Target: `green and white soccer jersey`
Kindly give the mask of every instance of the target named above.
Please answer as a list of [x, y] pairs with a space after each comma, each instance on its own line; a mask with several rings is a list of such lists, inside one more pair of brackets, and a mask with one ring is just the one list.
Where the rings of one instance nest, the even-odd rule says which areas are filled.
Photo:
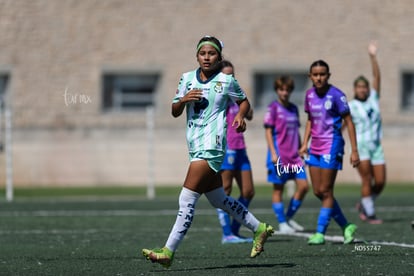
[[374, 90], [370, 90], [370, 96], [363, 102], [355, 99], [349, 102], [349, 105], [353, 122], [355, 126], [357, 138], [358, 148], [361, 160], [365, 160], [370, 159], [371, 161], [379, 164], [384, 162], [383, 152], [381, 147], [382, 131], [382, 124], [379, 103], [379, 94]]
[[172, 103], [176, 102], [192, 89], [202, 89], [203, 97], [200, 101], [187, 103], [186, 105], [187, 123], [187, 129], [186, 133], [188, 148], [190, 153], [213, 150], [223, 152], [225, 151], [226, 143], [226, 131], [227, 127], [226, 120], [226, 109], [229, 100], [237, 101], [247, 98], [244, 92], [239, 86], [237, 81], [230, 75], [219, 73], [213, 76], [205, 82], [201, 81], [199, 77], [199, 69], [182, 74], [175, 97]]

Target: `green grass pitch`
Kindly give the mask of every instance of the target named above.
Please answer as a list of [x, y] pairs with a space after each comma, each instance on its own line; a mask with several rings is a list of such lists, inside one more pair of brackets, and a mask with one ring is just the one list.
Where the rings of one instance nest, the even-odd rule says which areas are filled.
[[[310, 192], [295, 219], [309, 230], [297, 236], [277, 235], [270, 238], [263, 253], [255, 259], [249, 259], [251, 244], [221, 245], [221, 231], [215, 211], [203, 196], [198, 203], [193, 225], [175, 255], [174, 262], [170, 269], [165, 269], [144, 259], [140, 249], [163, 246], [176, 217], [179, 188], [158, 188], [156, 200], [145, 200], [145, 189], [139, 188], [18, 189], [13, 204], [0, 199], [0, 275], [414, 275], [414, 232], [410, 222], [414, 220], [414, 184], [398, 185], [390, 183], [377, 202], [378, 214], [385, 221], [383, 225], [369, 225], [360, 221], [354, 207], [359, 195], [359, 186], [337, 185], [336, 195], [348, 219], [358, 225], [357, 243], [345, 246], [334, 238], [342, 236], [339, 228], [332, 220], [327, 235], [334, 239], [321, 246], [307, 246], [305, 237], [314, 230], [320, 205]], [[271, 209], [270, 195], [271, 186], [257, 186], [256, 196], [250, 208], [257, 217], [277, 227], [277, 223]], [[244, 228], [241, 234], [250, 235]]]

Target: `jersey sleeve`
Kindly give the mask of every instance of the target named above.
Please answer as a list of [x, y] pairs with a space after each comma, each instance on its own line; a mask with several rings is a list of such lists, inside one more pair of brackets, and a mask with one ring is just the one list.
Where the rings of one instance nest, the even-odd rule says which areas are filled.
[[350, 113], [350, 108], [345, 94], [341, 92], [339, 92], [337, 97], [334, 97], [335, 104], [337, 108], [338, 113], [342, 116], [343, 116]]
[[271, 104], [268, 105], [267, 110], [264, 116], [264, 120], [263, 123], [265, 128], [269, 127], [274, 128], [275, 126], [275, 120], [274, 120], [276, 112], [275, 108], [276, 106], [271, 103]]
[[174, 97], [172, 102], [175, 103], [177, 103], [178, 102], [180, 98], [184, 97], [184, 96], [186, 93], [186, 85], [184, 79], [184, 75], [182, 75], [179, 82], [178, 87], [175, 94], [175, 97]]
[[369, 99], [370, 97], [370, 100], [378, 101], [379, 100], [379, 96], [377, 91], [375, 89], [371, 89]]
[[238, 83], [237, 80], [231, 76], [230, 75], [231, 79], [229, 87], [228, 94], [231, 100], [235, 102], [241, 101], [246, 99], [247, 98], [245, 93], [241, 88]]

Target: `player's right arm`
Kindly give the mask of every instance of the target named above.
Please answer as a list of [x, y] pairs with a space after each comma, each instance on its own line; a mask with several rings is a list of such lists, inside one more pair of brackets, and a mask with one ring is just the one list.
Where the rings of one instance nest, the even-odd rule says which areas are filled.
[[308, 114], [308, 119], [305, 126], [304, 138], [303, 139], [302, 145], [299, 150], [299, 155], [302, 157], [304, 157], [307, 153], [308, 146], [311, 132], [311, 121], [309, 116]]
[[278, 158], [279, 158], [276, 151], [275, 144], [277, 141], [274, 140], [273, 132], [275, 129], [277, 122], [276, 123], [277, 114], [277, 110], [276, 112], [277, 105], [273, 105], [271, 102], [268, 107], [264, 117], [265, 137], [271, 156], [271, 160], [274, 164], [277, 163]]
[[269, 126], [265, 126], [265, 135], [268, 147], [270, 151], [271, 157], [272, 162], [275, 164], [277, 163], [278, 157], [274, 144], [275, 142], [273, 136], [273, 127]]
[[178, 98], [178, 101], [174, 101], [172, 104], [172, 116], [174, 117], [178, 117], [182, 114], [187, 103], [194, 101], [198, 101], [202, 99], [202, 90], [200, 89], [194, 89], [192, 90], [191, 90], [182, 97]]

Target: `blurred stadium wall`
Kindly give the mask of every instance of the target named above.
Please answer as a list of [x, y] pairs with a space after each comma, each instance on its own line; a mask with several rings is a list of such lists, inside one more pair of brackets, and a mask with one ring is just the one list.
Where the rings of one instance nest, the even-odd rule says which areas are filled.
[[[264, 162], [266, 149], [262, 121], [265, 106], [274, 96], [271, 88], [274, 76], [286, 73], [294, 75], [297, 87], [292, 100], [302, 107], [304, 91], [309, 85], [306, 76], [310, 63], [317, 59], [324, 59], [330, 64], [332, 73], [331, 82], [343, 90], [352, 98], [352, 83], [355, 77], [361, 74], [372, 77], [367, 51], [368, 42], [373, 39], [379, 40], [379, 57], [382, 74], [382, 93], [381, 103], [384, 125], [384, 145], [390, 181], [412, 182], [414, 178], [411, 156], [414, 152], [414, 39], [413, 31], [414, 7], [411, 0], [352, 0], [290, 1], [250, 0], [230, 1], [137, 0], [123, 1], [78, 0], [66, 1], [38, 0], [0, 0], [0, 93], [13, 114], [13, 158], [15, 184], [19, 186], [68, 185], [146, 185], [148, 166], [145, 106], [155, 105], [154, 176], [157, 184], [177, 184], [183, 181], [188, 163], [184, 134], [185, 118], [173, 119], [170, 115], [170, 107], [181, 73], [196, 68], [195, 45], [203, 35], [214, 35], [224, 41], [224, 56], [235, 64], [237, 78], [250, 97], [256, 111], [254, 120], [248, 123], [247, 143], [256, 182], [266, 182]], [[339, 181], [358, 182], [357, 173], [346, 164], [343, 172], [339, 174]], [[0, 156], [0, 183], [4, 183], [4, 151]], [[4, 130], [0, 141], [4, 143]]]

